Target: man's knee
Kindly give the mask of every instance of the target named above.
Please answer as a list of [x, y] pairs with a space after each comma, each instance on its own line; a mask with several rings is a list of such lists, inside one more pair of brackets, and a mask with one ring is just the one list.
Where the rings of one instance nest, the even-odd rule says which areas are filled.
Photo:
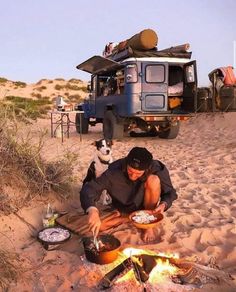
[[150, 189], [151, 190], [156, 189], [154, 190], [159, 189], [160, 189], [160, 185], [161, 186], [159, 177], [155, 175], [150, 175], [150, 177], [149, 175], [145, 184], [146, 189]]

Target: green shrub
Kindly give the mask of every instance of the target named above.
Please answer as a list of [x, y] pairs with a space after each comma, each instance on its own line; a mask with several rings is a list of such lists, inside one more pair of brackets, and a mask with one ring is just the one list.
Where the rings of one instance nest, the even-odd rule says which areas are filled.
[[6, 83], [8, 80], [6, 78], [2, 77], [0, 77], [0, 83]]
[[15, 171], [17, 171], [18, 175], [22, 180], [27, 189], [31, 190], [27, 196], [20, 201], [16, 202], [15, 210], [20, 208], [27, 204], [28, 200], [37, 194], [44, 195], [45, 192], [53, 190], [62, 198], [66, 199], [72, 193], [72, 189], [71, 185], [74, 180], [73, 173], [73, 169], [76, 163], [77, 155], [68, 151], [57, 161], [47, 162], [41, 155], [44, 144], [44, 138], [47, 134], [47, 131], [41, 132], [38, 143], [32, 140], [32, 136], [30, 132], [26, 133], [26, 136], [17, 137], [17, 128], [13, 129], [9, 128], [9, 126], [6, 126], [0, 130], [0, 168], [4, 174], [10, 174]]
[[78, 102], [82, 101], [82, 97], [78, 94], [74, 94], [76, 95], [72, 95], [68, 96], [68, 100], [71, 102], [75, 102], [80, 103]]
[[37, 90], [41, 92], [42, 91], [48, 88], [45, 86], [41, 86], [34, 89]]
[[14, 85], [18, 87], [24, 88], [28, 85], [24, 82], [18, 81], [13, 82]]
[[56, 89], [54, 90], [60, 90], [64, 88], [64, 86], [62, 85], [56, 84], [54, 88]]
[[61, 78], [55, 78], [55, 80], [60, 81], [65, 81], [65, 79]]
[[46, 79], [43, 79], [39, 80], [36, 84], [36, 85], [40, 85], [44, 82], [48, 80]]
[[33, 93], [35, 92], [31, 93], [32, 98], [33, 97], [35, 97], [39, 99], [43, 96], [39, 93]]
[[4, 100], [8, 102], [7, 107], [15, 113], [17, 118], [18, 118], [26, 122], [27, 122], [27, 119], [34, 119], [34, 120], [40, 117], [43, 117], [44, 114], [46, 114], [47, 110], [50, 109], [52, 104], [48, 97], [41, 98], [36, 100], [30, 99], [32, 98], [27, 98], [16, 96], [6, 96]]
[[71, 90], [80, 90], [80, 87], [76, 85], [73, 85], [69, 83], [68, 82], [65, 86], [66, 89]]
[[82, 83], [83, 81], [79, 79], [71, 78], [73, 79], [68, 80], [68, 82], [75, 83]]

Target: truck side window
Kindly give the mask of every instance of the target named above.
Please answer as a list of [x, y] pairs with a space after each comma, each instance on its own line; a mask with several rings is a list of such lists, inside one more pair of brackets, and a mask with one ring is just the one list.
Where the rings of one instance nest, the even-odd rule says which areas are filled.
[[194, 66], [192, 65], [188, 66], [186, 68], [186, 74], [187, 82], [190, 83], [195, 82], [194, 73]]
[[163, 65], [147, 65], [145, 69], [145, 78], [147, 83], [161, 83], [165, 81], [165, 66]]
[[134, 83], [138, 81], [138, 73], [136, 64], [130, 64], [126, 66], [126, 83]]

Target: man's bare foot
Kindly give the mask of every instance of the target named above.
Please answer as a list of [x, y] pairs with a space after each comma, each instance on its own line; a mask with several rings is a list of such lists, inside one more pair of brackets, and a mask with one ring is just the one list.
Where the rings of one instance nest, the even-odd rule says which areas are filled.
[[158, 234], [158, 232], [156, 228], [148, 228], [150, 229], [146, 229], [142, 231], [142, 240], [146, 243], [148, 243], [155, 242], [160, 240], [160, 238]]

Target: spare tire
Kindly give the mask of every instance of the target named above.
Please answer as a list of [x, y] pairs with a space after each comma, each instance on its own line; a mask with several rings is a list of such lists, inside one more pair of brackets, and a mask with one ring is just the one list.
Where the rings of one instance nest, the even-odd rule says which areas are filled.
[[[77, 133], [80, 133], [81, 130], [82, 134], [88, 134], [89, 123], [89, 119], [84, 116], [84, 113], [81, 114], [77, 113], [76, 114], [75, 121], [76, 129]], [[81, 116], [81, 126], [80, 123], [80, 114]]]
[[174, 123], [169, 122], [168, 126], [164, 127], [160, 127], [160, 132], [158, 134], [159, 137], [165, 139], [175, 139], [178, 135], [180, 127], [180, 123], [181, 122], [177, 121]]
[[117, 119], [113, 112], [111, 110], [107, 110], [104, 115], [103, 124], [103, 134], [105, 139], [110, 140], [115, 139], [119, 139], [123, 138], [124, 132], [124, 127], [123, 123], [118, 123]]

